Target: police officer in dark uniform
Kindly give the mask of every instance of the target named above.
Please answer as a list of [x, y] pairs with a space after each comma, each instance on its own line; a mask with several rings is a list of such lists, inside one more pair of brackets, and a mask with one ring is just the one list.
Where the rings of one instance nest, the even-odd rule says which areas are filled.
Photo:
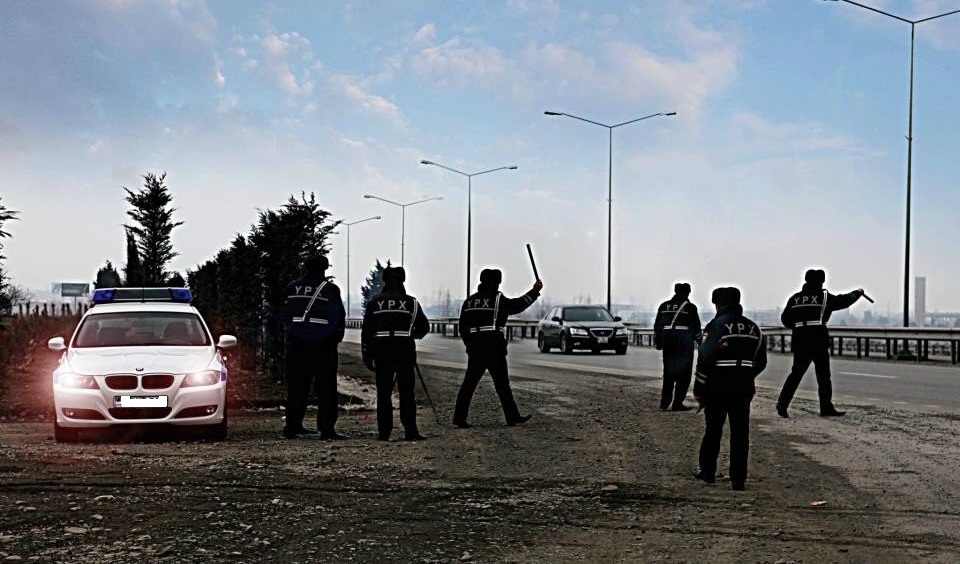
[[453, 421], [457, 427], [470, 428], [467, 418], [471, 401], [476, 388], [484, 373], [489, 370], [504, 412], [507, 426], [526, 423], [532, 415], [520, 415], [510, 387], [507, 364], [507, 343], [504, 332], [507, 318], [528, 308], [539, 297], [543, 284], [538, 279], [530, 291], [518, 298], [508, 298], [499, 291], [502, 275], [501, 271], [496, 269], [484, 269], [481, 273], [478, 291], [467, 298], [462, 305], [459, 320], [459, 333], [466, 347], [468, 359], [465, 377], [458, 394]]
[[730, 418], [730, 476], [732, 490], [744, 490], [747, 475], [749, 440], [749, 422], [750, 404], [755, 392], [754, 380], [766, 367], [767, 357], [764, 337], [756, 324], [744, 316], [740, 301], [740, 291], [734, 287], [714, 289], [711, 301], [716, 304], [717, 314], [706, 326], [698, 357], [694, 395], [705, 412], [706, 427], [699, 451], [699, 467], [694, 469], [694, 477], [709, 483], [715, 482], [717, 462], [725, 419]]
[[286, 328], [286, 373], [288, 392], [285, 426], [282, 433], [284, 438], [292, 439], [301, 434], [314, 432], [302, 426], [312, 380], [318, 401], [318, 429], [322, 440], [336, 440], [346, 438], [334, 431], [338, 415], [337, 384], [338, 356], [337, 346], [343, 340], [345, 327], [345, 312], [339, 288], [324, 274], [329, 266], [328, 258], [322, 255], [312, 255], [305, 260], [303, 276], [291, 282], [286, 289], [286, 300], [283, 306], [283, 317]]
[[832, 312], [848, 308], [864, 295], [864, 289], [856, 289], [846, 294], [834, 295], [822, 287], [825, 282], [825, 271], [810, 269], [805, 274], [805, 283], [800, 291], [790, 297], [781, 316], [782, 325], [792, 329], [793, 366], [782, 387], [777, 404], [777, 413], [784, 418], [789, 417], [787, 410], [803, 376], [812, 362], [815, 367], [821, 416], [843, 416], [845, 412], [837, 410], [832, 402], [832, 388], [829, 351], [831, 342], [826, 324]]
[[693, 370], [693, 362], [695, 343], [700, 339], [701, 325], [697, 306], [688, 300], [691, 289], [689, 283], [676, 283], [674, 287], [675, 295], [660, 305], [654, 324], [654, 342], [656, 349], [663, 351], [663, 381], [660, 404], [660, 410], [685, 411], [691, 409], [683, 404], [690, 382]]
[[416, 347], [413, 339], [422, 339], [429, 331], [429, 323], [417, 300], [404, 292], [405, 272], [402, 267], [387, 267], [382, 274], [384, 284], [381, 293], [367, 302], [361, 336], [363, 363], [376, 373], [378, 439], [384, 441], [389, 440], [393, 425], [392, 392], [396, 381], [400, 398], [400, 417], [405, 433], [405, 441], [416, 441], [425, 439], [418, 431], [416, 418], [415, 381]]

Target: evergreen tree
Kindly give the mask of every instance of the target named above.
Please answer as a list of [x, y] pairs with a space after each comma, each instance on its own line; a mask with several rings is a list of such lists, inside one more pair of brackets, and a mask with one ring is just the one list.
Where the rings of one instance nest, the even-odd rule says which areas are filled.
[[179, 288], [187, 285], [182, 275], [178, 272], [173, 272], [170, 276], [166, 283], [166, 286]]
[[131, 232], [127, 229], [126, 238], [126, 263], [124, 267], [124, 286], [133, 287], [138, 287], [146, 285], [139, 253], [137, 249], [136, 240]]
[[120, 276], [118, 272], [109, 260], [107, 260], [104, 266], [98, 270], [94, 284], [94, 288], [113, 288], [121, 286]]
[[[7, 312], [11, 307], [12, 303], [3, 262], [6, 258], [0, 253], [0, 313]], [[2, 239], [10, 237], [9, 233], [5, 232], [2, 228], [7, 221], [18, 219], [19, 212], [7, 209], [0, 201], [0, 252], [2, 252], [3, 246]]]
[[364, 284], [361, 288], [361, 307], [365, 312], [367, 304], [381, 292], [383, 288], [383, 273], [386, 268], [391, 266], [389, 259], [384, 267], [378, 259], [374, 267], [370, 272], [366, 279]]
[[124, 187], [127, 194], [126, 200], [131, 206], [127, 213], [133, 223], [125, 226], [127, 231], [133, 235], [136, 242], [136, 248], [139, 253], [143, 272], [143, 284], [147, 286], [158, 286], [166, 284], [170, 274], [166, 270], [168, 263], [178, 255], [173, 249], [171, 235], [173, 229], [184, 223], [173, 219], [173, 213], [177, 210], [170, 205], [173, 199], [165, 183], [166, 172], [158, 176], [152, 173], [148, 173], [143, 176], [144, 180], [144, 187], [136, 193]]

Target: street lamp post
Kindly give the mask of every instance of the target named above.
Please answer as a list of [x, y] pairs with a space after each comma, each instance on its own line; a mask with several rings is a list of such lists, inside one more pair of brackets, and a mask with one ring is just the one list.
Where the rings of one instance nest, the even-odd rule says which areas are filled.
[[373, 195], [366, 194], [362, 197], [370, 199], [375, 199], [400, 207], [402, 211], [402, 222], [401, 245], [401, 266], [404, 266], [405, 238], [405, 211], [406, 207], [435, 200], [443, 200], [442, 196], [431, 197], [404, 204], [393, 201], [388, 199]]
[[608, 159], [608, 239], [607, 284], [607, 309], [612, 312], [611, 294], [612, 276], [612, 138], [613, 129], [640, 121], [659, 116], [675, 116], [677, 112], [662, 112], [623, 122], [613, 125], [608, 125], [571, 114], [561, 112], [545, 111], [544, 114], [550, 116], [563, 116], [568, 117], [603, 127], [608, 129], [609, 146]]
[[350, 315], [350, 240], [350, 226], [372, 220], [377, 220], [381, 219], [381, 216], [374, 216], [351, 222], [343, 222], [341, 223], [347, 227], [347, 304], [346, 313], [348, 318]]
[[421, 164], [436, 166], [461, 175], [467, 177], [468, 181], [468, 206], [467, 229], [467, 245], [466, 268], [466, 296], [470, 295], [471, 250], [472, 214], [472, 177], [497, 171], [504, 170], [516, 170], [518, 166], [505, 166], [474, 173], [467, 173], [430, 160], [421, 160]]
[[909, 88], [908, 135], [906, 194], [905, 248], [904, 255], [903, 323], [904, 328], [909, 326], [909, 300], [910, 266], [911, 212], [912, 151], [912, 145], [914, 82], [914, 50], [916, 25], [922, 23], [955, 14], [960, 13], [960, 9], [916, 20], [912, 20], [869, 6], [850, 0], [831, 0], [835, 1], [841, 1], [891, 18], [911, 25]]

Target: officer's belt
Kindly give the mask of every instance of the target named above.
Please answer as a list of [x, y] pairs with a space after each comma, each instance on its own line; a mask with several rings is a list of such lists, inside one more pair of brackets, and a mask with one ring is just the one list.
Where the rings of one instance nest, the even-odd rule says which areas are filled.
[[663, 330], [669, 330], [673, 329], [678, 330], [689, 330], [689, 326], [664, 326]]
[[483, 326], [481, 327], [470, 328], [469, 331], [470, 333], [491, 332], [499, 332], [503, 331], [495, 326]]
[[719, 360], [715, 362], [715, 366], [720, 367], [753, 367], [754, 364], [752, 360]]
[[822, 325], [822, 322], [818, 320], [815, 320], [811, 321], [803, 321], [797, 322], [795, 326], [818, 326]]
[[411, 337], [411, 332], [407, 330], [389, 330], [387, 331], [379, 331], [375, 333], [375, 337]]

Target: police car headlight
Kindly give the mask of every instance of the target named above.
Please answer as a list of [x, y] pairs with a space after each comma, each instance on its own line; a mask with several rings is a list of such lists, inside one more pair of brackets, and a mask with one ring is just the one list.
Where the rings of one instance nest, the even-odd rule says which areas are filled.
[[587, 336], [588, 334], [586, 330], [585, 329], [577, 328], [571, 328], [570, 330], [570, 334], [574, 336]]
[[626, 328], [617, 328], [615, 332], [616, 335], [628, 335], [628, 329]]
[[91, 389], [100, 389], [93, 377], [89, 375], [69, 374], [61, 374], [59, 377], [59, 385], [70, 388]]
[[220, 378], [220, 375], [218, 371], [206, 371], [197, 373], [187, 374], [180, 387], [188, 387], [213, 385], [219, 382]]

